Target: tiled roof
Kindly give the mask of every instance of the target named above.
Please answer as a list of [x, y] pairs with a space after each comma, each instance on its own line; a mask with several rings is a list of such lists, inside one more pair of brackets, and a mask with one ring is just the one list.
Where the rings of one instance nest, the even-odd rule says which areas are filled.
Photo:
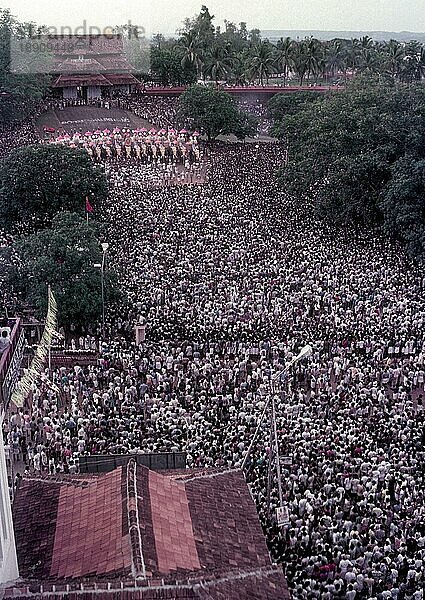
[[241, 471], [229, 471], [227, 472], [190, 478], [186, 480], [185, 485], [199, 558], [203, 569], [218, 569], [251, 568], [271, 564], [264, 536], [259, 524], [257, 512]]
[[[253, 500], [241, 472], [208, 470], [176, 472], [170, 477], [150, 471], [132, 461], [108, 474], [97, 475], [24, 478], [18, 491], [13, 508], [20, 574], [24, 581], [18, 589], [25, 595], [25, 581], [32, 581], [33, 591], [48, 590], [58, 592], [70, 585], [70, 600], [74, 589], [84, 583], [78, 597], [83, 600], [87, 585], [109, 585], [120, 593], [112, 597], [121, 599], [126, 589], [136, 584], [137, 594], [128, 598], [152, 599], [157, 598], [268, 599], [287, 598], [287, 588], [281, 569], [272, 566]], [[165, 581], [169, 595], [162, 590]]]
[[121, 468], [93, 481], [90, 486], [82, 489], [75, 486], [61, 486], [58, 505], [56, 528], [50, 576], [59, 579], [76, 578], [92, 576], [101, 576], [129, 569], [131, 564], [130, 547], [127, 534], [123, 536], [122, 523]]
[[149, 493], [151, 500], [152, 519], [159, 573], [164, 574], [179, 570], [196, 571], [201, 568], [194, 536], [188, 500], [184, 484], [150, 471], [149, 476]]
[[94, 600], [98, 598], [116, 600], [179, 600], [188, 599], [211, 600], [289, 600], [290, 598], [281, 569], [275, 566], [270, 566], [248, 571], [237, 570], [215, 578], [197, 579], [169, 583], [158, 581], [144, 581], [139, 586], [130, 581], [123, 582], [119, 587], [113, 584], [82, 584], [78, 587], [61, 585], [46, 585], [41, 589], [40, 585], [29, 586], [21, 583], [17, 587], [5, 589], [4, 598], [18, 598], [22, 600], [41, 600], [45, 598], [52, 600]]
[[52, 87], [55, 88], [65, 87], [84, 86], [107, 86], [111, 85], [109, 81], [101, 74], [97, 74], [93, 75], [88, 74], [86, 75], [61, 75], [53, 82]]
[[50, 567], [53, 551], [59, 495], [60, 491], [60, 484], [53, 482], [47, 484], [45, 479], [31, 481], [24, 478], [20, 485], [13, 507], [15, 539], [18, 552], [19, 572], [26, 577], [31, 577], [42, 579], [49, 576]]

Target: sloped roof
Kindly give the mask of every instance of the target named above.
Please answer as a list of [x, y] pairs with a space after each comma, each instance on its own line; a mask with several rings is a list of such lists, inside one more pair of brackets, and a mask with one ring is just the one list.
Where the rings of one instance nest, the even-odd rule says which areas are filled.
[[[253, 501], [241, 471], [225, 471], [174, 473], [171, 477], [151, 471], [132, 460], [109, 474], [77, 476], [62, 475], [24, 478], [16, 496], [13, 509], [19, 568], [23, 582], [13, 593], [25, 597], [25, 583], [31, 583], [32, 592], [58, 591], [68, 585], [72, 591], [80, 585], [108, 585], [121, 593], [113, 598], [121, 598], [127, 588], [135, 585], [139, 595], [130, 598], [196, 598], [273, 599], [289, 597], [282, 570], [272, 565]], [[165, 581], [169, 595], [161, 596]]]
[[86, 74], [88, 75], [61, 75], [53, 82], [52, 87], [55, 88], [67, 87], [82, 86], [111, 86], [110, 82], [102, 74], [98, 74], [94, 75]]

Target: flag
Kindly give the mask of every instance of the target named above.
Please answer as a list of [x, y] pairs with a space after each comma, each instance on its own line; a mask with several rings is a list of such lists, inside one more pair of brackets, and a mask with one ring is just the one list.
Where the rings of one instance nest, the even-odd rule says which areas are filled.
[[93, 208], [90, 203], [88, 197], [86, 197], [86, 212], [89, 213], [93, 213]]

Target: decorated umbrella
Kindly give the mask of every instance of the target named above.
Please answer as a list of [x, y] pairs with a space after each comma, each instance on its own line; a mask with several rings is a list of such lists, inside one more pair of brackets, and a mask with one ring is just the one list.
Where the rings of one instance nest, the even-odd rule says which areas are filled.
[[88, 131], [83, 135], [87, 136], [91, 136], [94, 134], [90, 131]]
[[170, 134], [174, 134], [176, 133], [175, 129], [169, 129], [168, 132]]
[[103, 130], [103, 133], [107, 135], [111, 133], [111, 131], [107, 128]]
[[160, 129], [158, 133], [161, 134], [165, 134], [166, 132], [166, 130], [164, 129]]
[[185, 129], [181, 129], [183, 130], [180, 130], [180, 134], [186, 134], [189, 132]]
[[193, 136], [200, 136], [200, 133], [198, 131], [194, 131], [196, 132], [193, 132]]
[[155, 134], [156, 133], [156, 129], [152, 128], [149, 132], [151, 134]]
[[120, 132], [121, 131], [120, 128], [116, 127], [113, 129], [113, 133], [115, 134]]
[[144, 127], [143, 126], [140, 130], [140, 132], [147, 132], [148, 130]]
[[99, 129], [95, 131], [94, 134], [96, 135], [100, 135], [102, 133]]

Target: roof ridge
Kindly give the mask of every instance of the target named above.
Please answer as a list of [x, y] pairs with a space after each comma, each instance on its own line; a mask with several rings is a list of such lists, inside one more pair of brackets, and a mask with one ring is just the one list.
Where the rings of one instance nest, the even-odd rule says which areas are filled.
[[[121, 592], [130, 591], [135, 592], [142, 591], [184, 589], [196, 591], [200, 590], [207, 591], [207, 589], [223, 583], [254, 577], [262, 578], [274, 573], [283, 574], [283, 568], [277, 564], [273, 564], [252, 569], [236, 568], [220, 574], [214, 573], [200, 573], [181, 579], [169, 581], [163, 578], [145, 578], [139, 585], [136, 579], [132, 580], [119, 579], [119, 581], [98, 583], [88, 583], [80, 582], [73, 585], [66, 582], [58, 582], [54, 584], [40, 584], [40, 591], [36, 590], [33, 581], [30, 586], [25, 584], [20, 588], [12, 588], [13, 597], [20, 598], [19, 589], [25, 594], [25, 589], [35, 597], [67, 596], [71, 593], [76, 596], [86, 594], [101, 595], [114, 594]], [[11, 598], [7, 587], [4, 598]]]
[[221, 476], [226, 474], [235, 473], [243, 473], [240, 468], [234, 468], [232, 469], [224, 469], [224, 470], [212, 473], [206, 473], [204, 471], [198, 475], [197, 474], [185, 477], [184, 473], [183, 475], [175, 477], [171, 476], [170, 475], [170, 479], [175, 480], [181, 480], [185, 483], [195, 480], [202, 479], [210, 479]]
[[137, 469], [137, 464], [134, 459], [130, 459], [127, 465], [126, 470], [127, 509], [130, 541], [130, 548], [132, 559], [132, 573], [135, 578], [146, 578], [146, 572], [144, 560], [138, 510]]
[[39, 482], [49, 484], [69, 485], [73, 485], [77, 487], [83, 487], [94, 484], [98, 480], [97, 473], [95, 477], [74, 477], [72, 476], [68, 477], [62, 474], [59, 476], [55, 474], [47, 474], [44, 476], [24, 475], [22, 479], [21, 485], [27, 482]]

